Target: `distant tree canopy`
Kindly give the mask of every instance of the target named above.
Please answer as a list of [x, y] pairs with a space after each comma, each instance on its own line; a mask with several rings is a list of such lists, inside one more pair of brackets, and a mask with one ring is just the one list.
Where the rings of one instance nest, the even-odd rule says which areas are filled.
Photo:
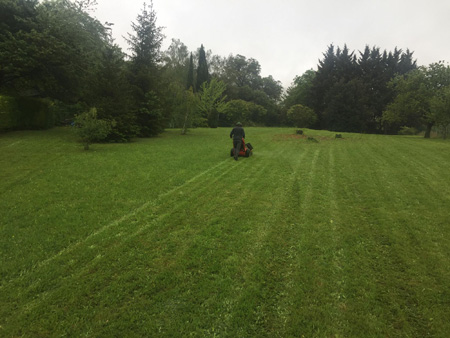
[[381, 53], [379, 48], [366, 46], [365, 50], [357, 55], [349, 50], [347, 46], [341, 49], [330, 45], [320, 61], [316, 72], [308, 71], [302, 76], [296, 78], [293, 86], [288, 89], [285, 100], [286, 108], [296, 104], [301, 104], [312, 108], [318, 116], [317, 128], [339, 131], [378, 133], [383, 132], [382, 115], [386, 107], [393, 98], [394, 93], [388, 84], [393, 77], [399, 74], [404, 74], [416, 68], [416, 64], [410, 51], [403, 52], [397, 49], [389, 53], [385, 51]]
[[420, 67], [406, 74], [397, 76], [390, 81], [389, 85], [394, 91], [396, 95], [393, 101], [389, 103], [383, 114], [383, 120], [390, 128], [397, 128], [401, 126], [418, 127], [422, 125], [426, 125], [425, 137], [430, 138], [431, 129], [435, 124], [443, 130], [444, 138], [447, 134], [447, 127], [450, 123], [450, 109], [448, 104], [450, 101], [450, 67], [440, 62], [431, 64], [429, 67]]
[[[450, 80], [449, 67], [441, 63], [417, 68], [412, 52], [399, 49], [389, 52], [368, 46], [356, 53], [347, 47], [328, 46], [316, 69], [296, 76], [291, 86], [284, 91], [282, 84], [270, 75], [263, 78], [258, 60], [238, 54], [224, 57], [214, 54], [203, 45], [191, 52], [179, 39], [172, 39], [167, 51], [161, 51], [164, 36], [151, 1], [143, 6], [128, 34], [129, 56], [112, 39], [113, 23], [101, 23], [90, 15], [95, 0], [0, 0], [0, 130], [23, 128], [43, 128], [73, 120], [74, 116], [95, 108], [97, 119], [112, 122], [106, 140], [121, 142], [137, 136], [144, 137], [156, 135], [168, 127], [182, 129], [184, 134], [192, 126], [231, 126], [239, 120], [247, 125], [276, 126], [304, 126], [340, 131], [374, 133], [394, 133], [406, 126], [419, 128], [435, 126], [447, 131], [449, 123]], [[29, 108], [34, 105], [39, 108], [34, 112]]]

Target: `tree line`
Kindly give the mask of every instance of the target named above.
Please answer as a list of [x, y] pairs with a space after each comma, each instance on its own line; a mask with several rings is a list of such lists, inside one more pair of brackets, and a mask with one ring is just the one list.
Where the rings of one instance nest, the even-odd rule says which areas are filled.
[[292, 86], [288, 88], [283, 103], [287, 112], [287, 118], [299, 122], [304, 126], [337, 131], [371, 133], [387, 133], [394, 134], [403, 130], [416, 131], [425, 130], [425, 137], [430, 137], [431, 127], [436, 126], [441, 133], [445, 137], [449, 128], [450, 120], [450, 112], [448, 104], [450, 100], [450, 67], [442, 61], [426, 66], [418, 67], [411, 51], [396, 49], [392, 52], [382, 51], [377, 47], [367, 47], [357, 54], [346, 47], [341, 48], [330, 45], [320, 61], [316, 72], [311, 70], [296, 78]]
[[310, 70], [295, 78], [291, 86], [285, 92], [280, 82], [271, 76], [261, 77], [261, 66], [257, 60], [238, 54], [225, 57], [215, 55], [202, 45], [193, 52], [180, 40], [174, 38], [166, 51], [161, 50], [164, 39], [163, 29], [157, 25], [157, 16], [152, 3], [144, 4], [131, 26], [132, 32], [127, 35], [128, 53], [124, 52], [112, 38], [113, 23], [101, 23], [91, 15], [95, 4], [94, 0], [49, 0], [40, 2], [36, 0], [0, 0], [0, 129], [43, 128], [73, 121], [75, 116], [86, 124], [89, 119], [103, 120], [102, 138], [112, 141], [125, 141], [135, 137], [155, 136], [166, 128], [180, 128], [184, 134], [189, 128], [203, 126], [213, 127], [230, 126], [239, 120], [247, 125], [308, 127], [342, 131], [374, 133], [396, 133], [406, 126], [418, 129], [448, 125], [448, 110], [449, 67], [442, 62], [426, 67], [418, 67], [411, 51], [396, 49], [392, 52], [381, 52], [379, 48], [368, 46], [357, 55], [345, 46], [341, 49], [330, 44], [316, 70]]

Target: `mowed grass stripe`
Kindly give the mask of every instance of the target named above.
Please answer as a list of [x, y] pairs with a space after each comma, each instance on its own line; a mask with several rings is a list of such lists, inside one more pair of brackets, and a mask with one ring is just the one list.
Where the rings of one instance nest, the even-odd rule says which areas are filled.
[[[114, 156], [121, 156], [136, 167], [124, 181], [130, 189], [121, 189], [132, 208], [115, 209], [113, 221], [152, 201], [133, 216], [84, 241], [86, 237], [108, 223], [95, 224], [89, 233], [79, 232], [76, 238], [81, 243], [75, 250], [65, 252], [41, 268], [33, 270], [2, 289], [1, 330], [8, 336], [90, 335], [99, 336], [135, 335], [140, 336], [256, 336], [260, 337], [313, 336], [443, 336], [448, 332], [449, 270], [448, 226], [441, 206], [446, 203], [447, 173], [439, 174], [439, 168], [448, 160], [438, 152], [449, 148], [448, 143], [439, 143], [435, 154], [426, 140], [406, 138], [345, 134], [343, 140], [333, 140], [327, 132], [305, 131], [319, 139], [319, 144], [292, 136], [293, 130], [247, 128], [256, 152], [253, 157], [235, 162], [229, 155], [228, 130], [199, 130], [190, 139], [189, 147], [184, 147], [175, 140], [188, 140], [170, 132], [161, 138], [128, 145], [120, 150], [121, 145], [100, 145], [100, 152], [89, 158], [106, 170]], [[146, 155], [150, 148], [159, 169], [173, 174], [162, 179], [158, 172], [148, 172], [152, 162]], [[137, 177], [153, 180], [160, 178], [151, 191], [146, 191]], [[421, 160], [437, 157], [429, 171]], [[191, 182], [186, 182], [216, 165], [216, 169], [208, 171]], [[25, 247], [24, 255], [33, 259], [32, 251]], [[103, 175], [114, 177], [114, 173], [106, 171]], [[120, 165], [113, 171], [131, 167]], [[436, 180], [443, 187], [437, 190]], [[37, 242], [42, 236], [29, 239]]]
[[[147, 203], [131, 214], [126, 215], [122, 218], [101, 231], [98, 231], [81, 242], [79, 242], [50, 259], [43, 262], [34, 270], [32, 275], [27, 276], [28, 272], [22, 272], [19, 278], [9, 282], [15, 282], [10, 287], [18, 288], [19, 285], [25, 285], [25, 290], [19, 291], [19, 294], [23, 294], [26, 298], [30, 293], [33, 294], [44, 284], [46, 288], [51, 289], [58, 285], [64, 285], [68, 278], [76, 278], [85, 274], [88, 270], [92, 269], [92, 265], [101, 264], [100, 258], [109, 250], [114, 250], [119, 245], [122, 240], [128, 240], [133, 237], [140, 235], [146, 228], [152, 227], [158, 227], [170, 214], [175, 213], [190, 203], [193, 198], [198, 197], [201, 193], [209, 188], [219, 178], [228, 173], [229, 169], [218, 175], [213, 175], [213, 180], [209, 181], [202, 181], [199, 185], [201, 189], [194, 190], [195, 193], [185, 195], [181, 198], [174, 198], [167, 200], [170, 195], [196, 180], [198, 175], [184, 184], [184, 185], [163, 194], [157, 202], [153, 201]], [[55, 270], [54, 267], [43, 268], [54, 260], [57, 260], [56, 264], [63, 267], [62, 271]], [[207, 170], [200, 175], [205, 175], [213, 169], [219, 168], [225, 162], [221, 162], [216, 166]], [[37, 278], [36, 275], [45, 275], [51, 282]], [[41, 297], [44, 299], [49, 297], [49, 292], [43, 291]], [[170, 211], [160, 212], [158, 209], [162, 207]], [[33, 306], [27, 305], [23, 307], [29, 311]], [[76, 257], [76, 259], [71, 259], [67, 265], [68, 256]], [[32, 301], [35, 305], [39, 301], [39, 297]], [[131, 217], [136, 218], [131, 222], [127, 221]], [[66, 275], [67, 270], [71, 273]]]
[[[270, 166], [270, 174], [262, 178], [269, 183], [266, 188], [270, 193], [270, 199], [265, 201], [268, 208], [259, 210], [248, 222], [255, 224], [246, 235], [246, 241], [247, 245], [236, 258], [241, 276], [241, 282], [237, 291], [224, 301], [227, 306], [226, 314], [227, 321], [216, 320], [216, 326], [221, 328], [221, 334], [226, 334], [230, 328], [237, 327], [242, 328], [235, 333], [239, 336], [251, 336], [259, 333], [262, 326], [268, 334], [275, 331], [280, 325], [280, 319], [277, 313], [277, 298], [283, 287], [283, 275], [288, 274], [283, 270], [290, 269], [287, 261], [285, 241], [280, 242], [279, 234], [285, 232], [287, 217], [287, 213], [290, 213], [288, 201], [291, 195], [287, 194], [296, 177], [296, 172], [300, 163], [304, 164], [308, 160], [309, 152], [305, 151], [295, 153], [287, 146], [280, 154], [285, 158], [281, 161], [275, 157]], [[258, 198], [254, 198], [251, 204], [257, 206]], [[255, 197], [261, 196], [257, 190]], [[300, 148], [294, 148], [297, 152]]]
[[[92, 153], [84, 154], [76, 145], [70, 143], [71, 148], [78, 149], [73, 153], [68, 150], [67, 156], [61, 162], [55, 161], [56, 166], [40, 171], [39, 180], [31, 181], [15, 190], [13, 195], [7, 197], [3, 200], [5, 215], [9, 222], [2, 229], [5, 238], [5, 252], [12, 254], [18, 246], [33, 253], [33, 261], [20, 263], [28, 255], [11, 256], [11, 265], [5, 264], [2, 269], [6, 275], [2, 280], [8, 280], [7, 271], [17, 271], [17, 267], [23, 266], [20, 270], [27, 270], [63, 250], [91, 235], [103, 227], [120, 222], [124, 215], [118, 212], [124, 208], [127, 213], [132, 212], [151, 200], [157, 199], [159, 194], [170, 191], [170, 183], [174, 184], [176, 188], [190, 179], [195, 171], [190, 172], [183, 170], [184, 180], [176, 179], [180, 175], [165, 176], [174, 169], [162, 170], [161, 179], [155, 181], [151, 175], [145, 175], [147, 163], [140, 163], [146, 180], [138, 188], [130, 178], [124, 179], [129, 173], [124, 168], [130, 168], [127, 163], [131, 158], [141, 162], [141, 156], [122, 152], [124, 145], [97, 145], [101, 149], [99, 154]], [[105, 179], [102, 172], [89, 169], [84, 178], [63, 177], [71, 174], [65, 169], [78, 163], [77, 175], [82, 176], [85, 166], [102, 166], [105, 172], [110, 169], [109, 177]], [[111, 150], [114, 155], [127, 157], [120, 168], [108, 167], [108, 164], [116, 165], [114, 157], [109, 156], [105, 149]], [[52, 222], [52, 217], [59, 217], [64, 226], [45, 226], [48, 220]], [[205, 166], [198, 166], [202, 173], [211, 161], [205, 157]], [[121, 189], [111, 197], [109, 191], [117, 187]], [[92, 174], [99, 179], [98, 183], [90, 183]], [[38, 245], [31, 242], [38, 236], [42, 237]], [[155, 184], [163, 187], [161, 192], [152, 188]], [[33, 141], [27, 139], [24, 143], [34, 147]], [[140, 145], [140, 149], [143, 154], [146, 146]], [[225, 159], [218, 157], [219, 161], [213, 162], [211, 166]], [[190, 161], [186, 166], [191, 168], [194, 161]], [[58, 238], [58, 241], [48, 241], [51, 237]], [[179, 161], [183, 161], [188, 155], [182, 155]], [[110, 179], [119, 176], [118, 183]], [[98, 212], [106, 207], [108, 213]], [[53, 143], [61, 142], [58, 138], [54, 138]], [[55, 183], [51, 182], [53, 174]], [[38, 153], [40, 149], [33, 149]], [[164, 146], [161, 151], [166, 151]], [[131, 147], [137, 146], [131, 143]], [[18, 154], [20, 158], [25, 156]], [[174, 160], [168, 160], [169, 164]], [[67, 196], [63, 195], [65, 190]]]
[[[167, 206], [167, 199], [170, 199], [172, 195], [187, 185], [191, 185], [201, 177], [212, 171], [215, 173], [216, 170], [225, 164], [225, 160], [204, 171], [183, 183], [183, 184], [161, 194], [154, 200], [147, 201], [142, 205], [110, 223], [103, 226], [86, 237], [71, 244], [54, 255], [42, 261], [35, 263], [35, 266], [28, 270], [23, 270], [18, 273], [18, 276], [22, 279], [28, 273], [43, 266], [47, 265], [57, 258], [63, 255], [70, 255], [76, 249], [84, 251], [88, 245], [92, 245], [96, 240], [92, 238], [100, 235], [106, 231], [111, 230], [112, 234], [108, 235], [108, 234], [103, 235], [102, 242], [105, 242], [106, 237], [116, 237], [121, 235], [121, 229], [113, 229], [121, 225], [128, 233], [132, 230], [129, 226], [135, 224], [139, 214], [143, 213], [152, 216], [157, 213], [157, 209], [163, 205]], [[3, 283], [7, 281], [10, 282], [14, 279], [10, 277], [9, 279], [4, 279], [1, 287], [3, 287]], [[176, 204], [177, 199], [173, 199], [172, 204]], [[131, 218], [135, 218], [132, 222], [128, 222]], [[200, 185], [204, 184], [202, 181]]]
[[[194, 187], [184, 184], [169, 191], [163, 194], [164, 199], [158, 201], [158, 208], [155, 207], [154, 203], [148, 203], [139, 209], [139, 213], [144, 214], [140, 220], [133, 220], [142, 226], [130, 234], [129, 233], [132, 229], [130, 222], [124, 222], [125, 219], [120, 220], [123, 229], [111, 229], [111, 235], [105, 238], [106, 233], [100, 238], [96, 239], [91, 236], [88, 241], [84, 241], [76, 246], [78, 251], [73, 253], [69, 249], [63, 254], [72, 254], [79, 258], [75, 263], [72, 259], [70, 271], [70, 277], [58, 276], [57, 274], [52, 280], [55, 285], [69, 283], [61, 278], [73, 278], [82, 275], [88, 270], [92, 268], [89, 264], [103, 264], [96, 258], [103, 256], [101, 253], [116, 245], [118, 240], [127, 240], [141, 234], [144, 230], [152, 225], [156, 226], [160, 223], [168, 223], [169, 228], [165, 227], [164, 232], [171, 232], [171, 227], [176, 224], [172, 220], [165, 222], [164, 219], [190, 204], [193, 199], [202, 200], [198, 197], [209, 189], [219, 179], [240, 165], [243, 161], [236, 163], [231, 163], [226, 170], [222, 170], [223, 164], [232, 160], [225, 160], [214, 167], [215, 170], [207, 170], [201, 174], [201, 176], [209, 176]], [[32, 285], [27, 287], [32, 292], [40, 286]], [[42, 298], [46, 299], [49, 295], [48, 292], [44, 292]], [[199, 175], [185, 183], [191, 183], [197, 179]], [[91, 253], [86, 259], [82, 256], [87, 252]], [[171, 196], [175, 191], [180, 192], [180, 195]], [[80, 267], [82, 270], [75, 272], [76, 266]], [[49, 276], [48, 273], [52, 273], [50, 268], [44, 275]], [[134, 212], [134, 217], [138, 219], [138, 213]], [[32, 306], [25, 306], [28, 312]], [[147, 219], [151, 219], [150, 223], [145, 223]], [[64, 261], [66, 260], [63, 256], [60, 260]], [[153, 209], [148, 207], [152, 204]], [[184, 194], [182, 190], [187, 190]], [[121, 231], [126, 230], [125, 234]], [[94, 235], [100, 235], [99, 232]], [[120, 239], [121, 235], [125, 237]], [[220, 174], [216, 173], [220, 170]], [[31, 279], [35, 279], [32, 275]]]
[[[326, 316], [331, 316], [330, 311], [334, 311], [335, 303], [332, 294], [336, 293], [336, 287], [332, 281], [328, 282], [329, 277], [335, 277], [335, 248], [336, 234], [333, 233], [331, 221], [334, 211], [326, 200], [332, 193], [332, 180], [328, 174], [330, 170], [330, 151], [321, 144], [313, 146], [317, 147], [310, 173], [305, 172], [298, 177], [299, 184], [297, 189], [300, 193], [300, 197], [297, 202], [293, 202], [293, 208], [297, 210], [296, 217], [291, 219], [291, 227], [286, 238], [290, 239], [288, 255], [291, 259], [288, 286], [285, 290], [279, 307], [285, 309], [283, 328], [279, 336], [288, 336], [310, 332], [314, 332], [314, 328], [318, 326], [320, 321], [325, 320]], [[323, 287], [327, 283], [327, 290]], [[336, 321], [336, 316], [332, 319]]]
[[[172, 219], [163, 220], [170, 226], [168, 227], [161, 225], [162, 231], [158, 234], [153, 235], [149, 236], [153, 241], [159, 241], [160, 240], [165, 243], [166, 248], [173, 248], [175, 238], [177, 244], [176, 248], [178, 249], [176, 256], [183, 256], [179, 251], [182, 247], [186, 246], [190, 242], [189, 239], [194, 238], [195, 238], [195, 234], [191, 233], [185, 234], [189, 236], [188, 237], [178, 234], [185, 229], [192, 233], [192, 229], [196, 226], [193, 224], [188, 230], [185, 226], [179, 229], [173, 227], [178, 223]], [[55, 299], [60, 299], [61, 295], [66, 293], [59, 290], [53, 292], [54, 297], [49, 297], [49, 293], [45, 293], [41, 302], [39, 302], [39, 308], [44, 309], [51, 307], [51, 304], [58, 303]], [[108, 261], [112, 259], [108, 253], [105, 257], [99, 257], [99, 259], [95, 260], [95, 264], [91, 264], [86, 268], [89, 270], [94, 270], [101, 267], [103, 270], [104, 260]], [[75, 278], [82, 277], [79, 279], [84, 279], [86, 276], [86, 269], [83, 269], [75, 275], [71, 274], [69, 278]], [[168, 268], [167, 263], [171, 256], [167, 250], [165, 252], [164, 249], [162, 253], [162, 258], [165, 262], [165, 268]], [[111, 252], [119, 257], [123, 257], [124, 252], [113, 250], [115, 248], [109, 248], [107, 252]], [[61, 284], [73, 285], [74, 283], [70, 281], [66, 280]], [[27, 306], [27, 313], [31, 309], [35, 310], [32, 306]], [[187, 239], [187, 241], [181, 242], [180, 238]], [[159, 257], [152, 257], [157, 261]], [[132, 240], [131, 236], [126, 236]], [[37, 306], [36, 301], [33, 306]], [[204, 189], [206, 189], [207, 187], [206, 183]], [[126, 250], [130, 249], [127, 246]], [[181, 243], [183, 243], [183, 245], [178, 245]], [[170, 287], [167, 284], [166, 287]], [[61, 287], [65, 289], [67, 287]], [[217, 194], [216, 190], [214, 193]], [[15, 317], [17, 314], [14, 314]], [[195, 203], [194, 208], [195, 210]]]
[[[417, 306], [419, 299], [415, 294], [419, 289], [419, 285], [411, 286], [407, 276], [412, 277], [407, 266], [418, 259], [424, 253], [416, 241], [411, 241], [411, 236], [416, 236], [412, 229], [419, 224], [405, 212], [411, 199], [420, 194], [421, 188], [408, 183], [409, 167], [400, 161], [395, 161], [401, 154], [394, 146], [387, 150], [379, 147], [370, 151], [352, 151], [351, 155], [356, 157], [349, 175], [339, 175], [347, 181], [339, 185], [347, 188], [347, 196], [356, 195], [357, 199], [347, 198], [352, 222], [359, 225], [353, 229], [354, 235], [352, 239], [356, 253], [349, 261], [359, 262], [350, 271], [361, 268], [360, 277], [352, 281], [352, 293], [366, 300], [367, 305], [372, 303], [373, 320], [368, 320], [365, 324], [375, 332], [389, 322], [391, 331], [400, 328], [405, 332], [415, 335], [430, 331], [429, 322], [426, 318], [426, 306]], [[358, 314], [363, 313], [367, 319], [367, 308], [363, 307], [364, 302], [358, 301], [351, 306], [358, 305], [359, 309], [353, 308], [349, 317], [359, 323], [365, 323]], [[379, 164], [391, 156], [390, 166]], [[389, 304], [390, 311], [386, 311], [385, 304]], [[416, 305], [405, 303], [406, 299]], [[349, 164], [349, 157], [343, 161]], [[409, 314], [403, 310], [408, 307]], [[372, 143], [364, 148], [373, 147]], [[419, 267], [414, 263], [414, 270]], [[432, 224], [425, 225], [432, 228]], [[356, 327], [354, 322], [351, 326]], [[402, 312], [403, 316], [397, 314]]]

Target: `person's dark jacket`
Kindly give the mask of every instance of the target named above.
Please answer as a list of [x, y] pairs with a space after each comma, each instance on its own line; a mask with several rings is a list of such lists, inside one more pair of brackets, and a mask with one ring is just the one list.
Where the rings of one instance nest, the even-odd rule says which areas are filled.
[[230, 134], [230, 138], [233, 138], [233, 141], [237, 141], [243, 139], [241, 138], [245, 138], [245, 132], [242, 126], [237, 126], [233, 128]]

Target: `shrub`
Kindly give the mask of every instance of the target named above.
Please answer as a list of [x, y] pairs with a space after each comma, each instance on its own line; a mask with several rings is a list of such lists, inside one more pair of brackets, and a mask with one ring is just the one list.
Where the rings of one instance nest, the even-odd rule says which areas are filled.
[[40, 129], [47, 129], [53, 127], [55, 124], [55, 118], [54, 111], [50, 108], [52, 104], [50, 100], [37, 98], [0, 96], [0, 130]]
[[101, 141], [105, 139], [111, 131], [113, 126], [114, 122], [103, 120], [97, 118], [97, 111], [94, 107], [88, 111], [75, 116], [75, 121], [76, 132], [80, 138], [81, 141], [84, 145], [84, 150], [89, 150], [89, 145], [97, 141]]
[[401, 127], [398, 133], [400, 135], [414, 135], [418, 134], [418, 130], [417, 129], [413, 127], [408, 127], [405, 126]]
[[306, 128], [310, 127], [316, 123], [317, 119], [317, 115], [312, 109], [302, 105], [294, 105], [288, 110], [287, 115], [288, 120], [292, 123], [297, 127], [302, 128]]

